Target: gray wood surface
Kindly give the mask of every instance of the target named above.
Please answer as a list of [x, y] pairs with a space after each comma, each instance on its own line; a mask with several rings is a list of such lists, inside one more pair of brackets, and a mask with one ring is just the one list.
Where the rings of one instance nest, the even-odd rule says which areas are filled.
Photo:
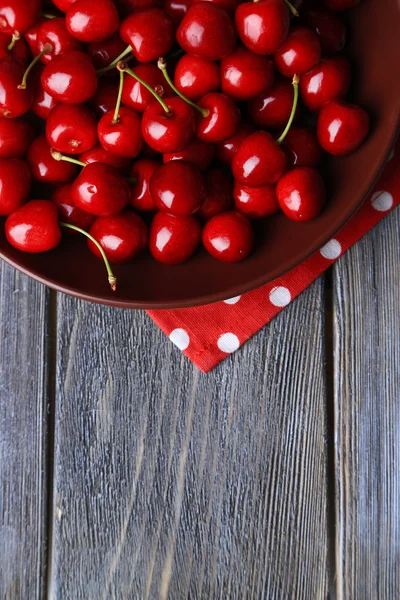
[[58, 329], [53, 524], [50, 598], [82, 600], [114, 598], [135, 599], [287, 598], [322, 599], [327, 598], [328, 576], [327, 467], [323, 323], [323, 283], [321, 279], [245, 346], [207, 376], [200, 373], [166, 338], [143, 312], [112, 310], [60, 296], [58, 302]]
[[35, 600], [43, 597], [45, 585], [47, 510], [46, 504], [47, 420], [49, 396], [49, 343], [48, 334], [49, 292], [0, 262], [0, 497], [0, 598], [11, 600], [24, 599]]
[[400, 447], [399, 439], [400, 413], [400, 209], [399, 207], [344, 256], [334, 270], [335, 365], [336, 493], [337, 534], [336, 538], [338, 599], [383, 599], [392, 600], [400, 597]]

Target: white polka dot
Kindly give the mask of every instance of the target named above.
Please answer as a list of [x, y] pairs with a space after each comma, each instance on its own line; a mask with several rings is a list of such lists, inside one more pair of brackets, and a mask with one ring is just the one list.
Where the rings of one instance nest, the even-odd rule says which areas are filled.
[[181, 350], [185, 350], [189, 346], [190, 340], [188, 333], [183, 329], [179, 328], [173, 330], [170, 334], [169, 339]]
[[373, 208], [378, 211], [383, 212], [387, 211], [391, 209], [393, 205], [393, 199], [392, 195], [388, 192], [380, 191], [373, 194], [371, 201]]
[[320, 250], [321, 255], [325, 258], [329, 260], [333, 260], [339, 257], [342, 252], [342, 248], [340, 242], [335, 239], [332, 239], [323, 246]]
[[274, 306], [281, 307], [287, 306], [291, 301], [291, 295], [290, 291], [286, 288], [281, 286], [277, 286], [270, 291], [269, 298], [271, 302]]
[[229, 299], [224, 300], [223, 302], [226, 304], [231, 305], [235, 304], [240, 301], [241, 296], [239, 295], [240, 296], [233, 297]]
[[220, 350], [226, 353], [231, 353], [235, 351], [239, 348], [240, 344], [238, 337], [232, 333], [225, 333], [220, 336], [218, 340], [217, 344]]

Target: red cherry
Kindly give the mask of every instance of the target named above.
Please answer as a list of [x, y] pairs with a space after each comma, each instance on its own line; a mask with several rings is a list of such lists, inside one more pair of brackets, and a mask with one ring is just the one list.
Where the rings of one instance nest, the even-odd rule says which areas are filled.
[[195, 132], [195, 126], [196, 122], [193, 108], [179, 97], [175, 97], [165, 99], [165, 103], [171, 111], [168, 115], [158, 102], [153, 102], [145, 111], [142, 118], [142, 132], [144, 139], [151, 148], [162, 154], [176, 152], [182, 150], [193, 136]]
[[10, 36], [4, 33], [0, 33], [0, 59], [10, 55], [14, 58], [18, 60], [23, 63], [27, 63], [30, 57], [29, 48], [26, 42], [23, 38], [18, 39], [15, 43], [11, 51], [8, 48], [10, 44]]
[[229, 211], [217, 215], [208, 221], [203, 228], [202, 237], [203, 244], [211, 256], [223, 262], [232, 263], [238, 262], [246, 258], [252, 250], [253, 244], [253, 231], [249, 220], [242, 214], [235, 211]]
[[121, 39], [118, 33], [117, 33], [107, 39], [100, 42], [94, 42], [87, 45], [87, 52], [96, 70], [106, 67], [122, 54], [126, 47], [126, 44]]
[[237, 7], [240, 2], [240, 0], [192, 0], [194, 4], [203, 1], [207, 1], [211, 2], [215, 5], [224, 10], [225, 10], [230, 13], [234, 13]]
[[112, 216], [121, 212], [129, 202], [130, 196], [130, 191], [128, 183], [122, 175], [114, 168], [108, 164], [100, 163], [93, 163], [86, 166], [81, 172], [73, 183], [71, 190], [71, 194], [73, 202], [76, 206], [89, 213], [96, 216]]
[[184, 161], [172, 161], [160, 166], [153, 175], [150, 181], [150, 193], [158, 209], [174, 215], [188, 216], [198, 211], [205, 197], [205, 188], [203, 178], [199, 171], [189, 164]]
[[331, 10], [339, 12], [348, 10], [358, 4], [359, 0], [323, 0], [324, 4]]
[[135, 181], [135, 183], [131, 185], [131, 195], [130, 204], [136, 209], [144, 212], [156, 210], [156, 206], [150, 192], [150, 180], [155, 171], [159, 168], [160, 164], [158, 161], [148, 158], [142, 158], [134, 163], [131, 170], [131, 176]]
[[287, 167], [287, 158], [285, 153], [269, 133], [262, 131], [257, 131], [245, 139], [239, 147], [237, 152], [233, 159], [232, 166], [232, 171], [235, 179], [239, 182], [252, 187], [261, 187], [267, 184], [275, 183], [283, 174]]
[[5, 224], [5, 230], [7, 239], [10, 244], [16, 248], [25, 252], [34, 253], [46, 252], [56, 247], [59, 243], [61, 239], [61, 231], [58, 224], [58, 215], [56, 206], [51, 201], [41, 200], [33, 200], [19, 208], [8, 217]]
[[[29, 30], [24, 33], [24, 38], [29, 48], [32, 55], [35, 56], [37, 55], [37, 36], [40, 28], [43, 23], [47, 22], [47, 19], [44, 17], [40, 17], [35, 23]], [[22, 60], [24, 63], [28, 61], [28, 60]], [[9, 36], [8, 38], [8, 43], [10, 43]]]
[[330, 53], [337, 53], [342, 51], [346, 43], [346, 27], [343, 21], [338, 16], [331, 12], [326, 10], [320, 10], [313, 7], [309, 7], [302, 16], [302, 19], [307, 26], [318, 34], [323, 52]]
[[47, 19], [41, 26], [38, 31], [37, 40], [36, 54], [40, 53], [47, 48], [48, 43], [51, 45], [51, 51], [43, 53], [41, 60], [44, 64], [48, 64], [56, 56], [62, 53], [73, 50], [79, 51], [83, 49], [83, 44], [70, 34], [66, 26], [64, 18]]
[[98, 138], [101, 144], [105, 149], [114, 154], [123, 158], [135, 158], [140, 152], [142, 147], [143, 141], [141, 130], [141, 119], [132, 109], [124, 107], [120, 107], [118, 121], [114, 122], [115, 111], [110, 111], [103, 116], [98, 124], [97, 133], [98, 131]]
[[150, 8], [159, 7], [162, 5], [162, 0], [114, 0], [121, 15], [126, 16], [130, 15], [132, 12]]
[[256, 125], [265, 129], [278, 130], [282, 129], [287, 123], [291, 113], [293, 104], [293, 86], [288, 80], [282, 79], [278, 79], [274, 84], [270, 90], [251, 100], [248, 105], [249, 115]]
[[31, 110], [37, 116], [46, 121], [51, 111], [57, 103], [52, 96], [49, 95], [43, 88], [41, 82], [41, 75], [44, 69], [43, 65], [37, 65], [32, 73], [33, 86], [34, 90], [33, 99]]
[[225, 10], [222, 9], [210, 2], [199, 2], [191, 6], [182, 21], [177, 31], [176, 37], [179, 44], [186, 52], [207, 60], [220, 60], [232, 53], [236, 44], [236, 34], [233, 22]]
[[204, 142], [198, 138], [194, 138], [188, 142], [184, 149], [178, 152], [166, 154], [163, 155], [163, 162], [166, 163], [175, 160], [183, 160], [200, 170], [200, 171], [204, 171], [208, 169], [215, 155], [215, 147], [212, 145]]
[[175, 38], [173, 22], [164, 11], [158, 8], [151, 8], [130, 14], [124, 21], [121, 26], [120, 31], [121, 38], [132, 47], [132, 52], [138, 61], [144, 63], [155, 61], [161, 56], [168, 54], [173, 44]]
[[[54, 190], [50, 200], [57, 206], [60, 221], [79, 227], [87, 231], [89, 230], [94, 221], [95, 217], [76, 207], [71, 198], [71, 185], [64, 185]], [[70, 230], [66, 230], [72, 235], [77, 235], [77, 233]]]
[[94, 163], [103, 163], [108, 164], [114, 167], [122, 173], [127, 173], [130, 167], [130, 161], [127, 159], [119, 157], [109, 152], [105, 149], [99, 144], [83, 153], [79, 155], [78, 159], [82, 162], [89, 164]]
[[174, 83], [178, 90], [189, 99], [195, 101], [199, 100], [202, 96], [209, 92], [216, 91], [220, 88], [221, 83], [219, 67], [214, 62], [189, 54], [185, 54], [178, 62], [175, 70], [174, 79]]
[[[236, 153], [239, 146], [249, 135], [255, 131], [254, 127], [250, 123], [242, 122], [234, 135], [226, 140], [217, 144], [216, 149], [216, 156], [219, 160], [228, 165], [231, 165], [233, 158]], [[292, 94], [293, 97], [293, 91]]]
[[182, 263], [189, 259], [200, 244], [201, 234], [201, 228], [199, 223], [195, 217], [191, 216], [176, 216], [162, 212], [158, 212], [154, 217], [150, 229], [150, 233], [149, 246], [151, 254], [158, 262], [171, 265]]
[[221, 73], [222, 91], [229, 96], [239, 101], [249, 100], [270, 89], [274, 80], [274, 67], [272, 59], [268, 57], [258, 55], [243, 47], [238, 47], [235, 51], [221, 62]]
[[232, 185], [231, 181], [225, 173], [219, 169], [215, 168], [208, 171], [205, 175], [206, 194], [205, 199], [200, 209], [197, 214], [198, 217], [204, 221], [207, 221], [218, 214], [229, 210], [232, 206], [233, 201], [232, 196]]
[[[154, 97], [149, 90], [133, 77], [125, 77], [122, 99], [123, 104], [142, 114], [148, 106], [154, 102]], [[174, 94], [164, 78], [160, 70], [154, 64], [139, 64], [134, 69], [134, 73], [151, 87], [160, 97], [164, 98], [173, 96]]]
[[0, 116], [11, 118], [18, 117], [28, 112], [32, 104], [33, 98], [33, 89], [20, 89], [17, 87], [21, 84], [25, 71], [25, 65], [12, 57], [8, 56], [0, 60]]
[[[97, 90], [94, 96], [90, 100], [90, 105], [97, 118], [99, 119], [106, 113], [115, 108], [118, 96], [118, 84], [114, 81], [110, 81], [102, 77], [99, 81]], [[128, 83], [127, 78], [126, 79], [126, 83]]]
[[54, 5], [61, 11], [65, 13], [69, 10], [68, 9], [76, 2], [80, 0], [51, 0]]
[[163, 7], [168, 16], [171, 18], [175, 25], [179, 25], [192, 3], [192, 0], [164, 0]]
[[351, 73], [351, 68], [349, 62], [343, 57], [337, 57], [329, 59], [324, 59], [315, 67], [300, 78], [300, 94], [305, 105], [312, 111], [319, 111], [323, 105], [332, 100], [344, 97], [347, 93], [350, 85]]
[[276, 66], [280, 73], [286, 77], [291, 78], [296, 74], [301, 75], [307, 72], [320, 62], [321, 54], [321, 46], [318, 36], [312, 31], [303, 27], [299, 27], [290, 32], [286, 40], [280, 48], [274, 54], [274, 58]]
[[292, 126], [285, 138], [282, 145], [288, 157], [290, 167], [296, 166], [299, 167], [318, 167], [322, 158], [322, 152], [316, 136], [310, 129]]
[[260, 187], [249, 187], [238, 182], [234, 182], [234, 187], [233, 194], [235, 202], [235, 209], [247, 216], [250, 219], [261, 219], [269, 217], [279, 211], [279, 206], [274, 185], [267, 185]]
[[26, 121], [20, 118], [13, 119], [1, 118], [0, 116], [0, 159], [13, 158], [21, 158], [25, 157], [35, 136], [32, 126]]
[[29, 0], [29, 2], [22, 0], [2, 0], [0, 4], [0, 31], [10, 35], [17, 31], [21, 34], [23, 34], [31, 28], [39, 18], [42, 5], [42, 0]]
[[370, 120], [369, 115], [361, 107], [339, 101], [334, 101], [325, 105], [321, 110], [318, 118], [317, 131], [318, 141], [324, 150], [335, 156], [340, 156], [349, 154], [353, 152], [362, 144], [369, 132]]
[[30, 148], [27, 157], [27, 161], [31, 170], [33, 178], [38, 181], [50, 183], [68, 183], [76, 176], [77, 168], [75, 165], [67, 162], [57, 161], [51, 156], [51, 148], [48, 144], [45, 136], [39, 136], [33, 143]]
[[[99, 242], [105, 252], [108, 259], [111, 263], [119, 264], [127, 262], [136, 257], [147, 245], [148, 235], [147, 227], [142, 219], [131, 211], [125, 210], [120, 214], [115, 216], [103, 217], [98, 217], [92, 226], [89, 233]], [[88, 239], [88, 246], [91, 252], [96, 256], [102, 258], [99, 249]]]
[[290, 18], [289, 17], [289, 10], [282, 0], [262, 0], [258, 2], [247, 2], [239, 5], [236, 10], [235, 17], [236, 26], [238, 34], [242, 42], [248, 49], [257, 54], [264, 55], [272, 54], [280, 48], [286, 39], [289, 31]]
[[0, 159], [0, 216], [8, 215], [25, 203], [29, 196], [31, 185], [31, 174], [28, 165], [22, 160], [18, 158]]
[[46, 137], [50, 146], [60, 152], [74, 155], [79, 154], [94, 147], [97, 142], [97, 124], [94, 115], [86, 105], [69, 105], [60, 103], [53, 108], [47, 120], [46, 127]]
[[97, 75], [93, 65], [87, 54], [77, 51], [70, 51], [54, 57], [52, 61], [46, 65], [41, 77], [41, 82], [45, 91], [53, 97], [56, 101], [68, 104], [80, 104], [85, 102], [94, 96], [97, 88]]
[[285, 174], [277, 183], [276, 191], [279, 204], [285, 215], [292, 220], [297, 221], [308, 221], [317, 217], [321, 212], [325, 202], [325, 187], [321, 176], [316, 170], [305, 167], [300, 167], [292, 170]]
[[74, 37], [83, 42], [100, 42], [108, 38], [118, 31], [119, 25], [119, 17], [118, 12], [112, 0], [79, 0], [79, 2], [73, 3], [66, 13], [66, 24], [69, 31]]
[[234, 101], [229, 97], [221, 93], [215, 92], [210, 92], [201, 98], [198, 104], [204, 111], [208, 111], [208, 114], [204, 113], [204, 116], [200, 116], [197, 121], [196, 134], [201, 140], [210, 143], [216, 143], [221, 142], [230, 138], [236, 133], [240, 122], [240, 112]]

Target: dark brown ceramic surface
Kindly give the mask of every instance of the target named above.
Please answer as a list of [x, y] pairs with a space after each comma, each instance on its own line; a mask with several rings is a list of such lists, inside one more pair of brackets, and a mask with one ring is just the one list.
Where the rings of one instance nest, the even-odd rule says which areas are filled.
[[392, 145], [399, 125], [400, 101], [400, 80], [399, 75], [400, 53], [400, 0], [362, 0], [349, 16], [351, 35], [350, 55], [355, 67], [355, 100], [367, 108], [374, 120], [371, 135], [361, 149], [352, 156], [328, 161], [327, 172], [329, 203], [321, 216], [313, 222], [302, 224], [291, 222], [281, 214], [260, 225], [257, 248], [250, 258], [236, 265], [229, 265], [217, 262], [201, 251], [188, 263], [172, 267], [162, 265], [145, 256], [131, 264], [115, 267], [119, 290], [114, 294], [109, 290], [103, 264], [88, 251], [84, 240], [65, 239], [56, 250], [42, 255], [24, 254], [10, 247], [5, 239], [3, 222], [0, 223], [0, 256], [12, 266], [55, 289], [95, 302], [133, 308], [173, 308], [209, 303], [238, 295], [274, 280], [303, 261], [331, 238], [353, 214], [364, 199], [381, 170]]

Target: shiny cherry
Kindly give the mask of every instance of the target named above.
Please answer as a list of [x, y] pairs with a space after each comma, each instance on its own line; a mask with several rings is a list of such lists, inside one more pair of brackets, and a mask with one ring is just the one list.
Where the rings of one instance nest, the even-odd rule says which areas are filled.
[[264, 55], [271, 54], [278, 50], [286, 40], [289, 30], [290, 18], [288, 9], [283, 0], [261, 0], [257, 2], [246, 2], [239, 5], [236, 10], [235, 15], [236, 28], [239, 36], [242, 42], [248, 49], [257, 54]]
[[300, 167], [318, 167], [322, 158], [322, 151], [314, 132], [307, 128], [303, 127], [298, 127], [292, 126], [289, 132], [288, 132], [282, 145], [288, 157], [289, 167], [297, 166]]
[[0, 3], [0, 31], [11, 35], [16, 31], [23, 34], [31, 28], [39, 18], [42, 5], [42, 0], [30, 0], [27, 2], [23, 0], [2, 0]]
[[186, 52], [207, 60], [220, 60], [232, 53], [236, 44], [236, 34], [234, 24], [227, 12], [211, 2], [199, 2], [191, 6], [180, 24], [176, 35], [178, 43]]
[[229, 263], [236, 263], [246, 258], [252, 250], [254, 239], [252, 227], [248, 219], [241, 213], [234, 211], [229, 211], [217, 215], [208, 221], [203, 228], [202, 237], [203, 244], [210, 255], [221, 261]]
[[10, 44], [10, 36], [6, 34], [0, 32], [0, 59], [9, 55], [23, 63], [27, 63], [30, 57], [29, 48], [26, 42], [23, 38], [19, 37], [12, 49], [11, 52], [8, 48]]
[[185, 54], [177, 63], [174, 75], [174, 84], [181, 93], [191, 100], [196, 101], [206, 94], [206, 93], [219, 90], [221, 84], [220, 71], [218, 65], [214, 62], [189, 54]]
[[298, 27], [290, 32], [286, 40], [280, 48], [274, 54], [274, 58], [276, 66], [280, 73], [286, 77], [291, 78], [296, 74], [301, 75], [307, 72], [320, 62], [321, 54], [321, 45], [318, 36], [312, 30], [302, 27]]
[[8, 215], [25, 203], [29, 196], [31, 185], [31, 173], [29, 167], [26, 162], [18, 158], [0, 159], [0, 216], [4, 216]]
[[[58, 212], [60, 221], [79, 227], [87, 231], [89, 230], [94, 221], [95, 217], [76, 207], [73, 202], [71, 196], [71, 185], [64, 185], [52, 191], [51, 201], [56, 205]], [[77, 233], [70, 230], [66, 230], [72, 235], [77, 235]]]
[[250, 219], [262, 219], [271, 216], [279, 211], [279, 206], [274, 185], [267, 185], [260, 187], [250, 187], [235, 181], [234, 185], [233, 194], [235, 205], [235, 209], [245, 215]]
[[58, 214], [56, 206], [51, 201], [41, 200], [33, 200], [19, 208], [9, 215], [5, 224], [5, 231], [8, 242], [17, 249], [30, 253], [39, 253], [48, 251], [56, 247], [59, 243], [61, 239], [61, 231], [58, 222]]
[[317, 217], [322, 211], [325, 201], [325, 189], [323, 180], [320, 174], [314, 169], [303, 167], [298, 167], [286, 173], [277, 183], [276, 190], [279, 206], [287, 217], [295, 221], [308, 221]]
[[69, 183], [76, 175], [77, 171], [77, 167], [73, 164], [67, 162], [57, 161], [51, 156], [51, 148], [47, 142], [46, 137], [43, 135], [35, 139], [29, 150], [27, 157], [27, 162], [31, 170], [32, 175], [35, 180], [46, 183]]
[[165, 154], [163, 156], [163, 162], [166, 163], [175, 160], [183, 160], [195, 167], [201, 171], [204, 171], [208, 169], [215, 155], [215, 147], [211, 144], [209, 144], [195, 137], [190, 140], [186, 146], [181, 151], [173, 153]]
[[[142, 114], [148, 106], [154, 102], [154, 97], [148, 89], [142, 85], [139, 81], [132, 77], [125, 77], [122, 97], [122, 101], [124, 105], [131, 108], [137, 112]], [[170, 87], [165, 80], [160, 70], [153, 64], [140, 64], [134, 67], [134, 73], [156, 91], [159, 96], [163, 98], [170, 97], [174, 95]]]
[[19, 89], [22, 80], [25, 72], [25, 65], [11, 56], [0, 59], [0, 116], [10, 118], [18, 117], [28, 112], [32, 104], [33, 98], [33, 90], [31, 86], [26, 89]]
[[101, 69], [108, 66], [111, 63], [125, 50], [126, 44], [121, 39], [118, 33], [100, 42], [93, 42], [87, 45], [87, 52], [93, 63], [95, 69]]
[[221, 81], [222, 91], [229, 96], [239, 101], [244, 101], [249, 100], [270, 89], [274, 80], [274, 67], [272, 59], [269, 57], [257, 55], [241, 45], [230, 55], [221, 61]]
[[216, 156], [219, 160], [228, 165], [231, 165], [233, 158], [236, 153], [239, 146], [249, 135], [255, 131], [255, 128], [250, 123], [242, 122], [234, 135], [226, 140], [216, 145]]
[[115, 108], [118, 96], [118, 83], [115, 81], [110, 81], [105, 78], [99, 80], [98, 88], [96, 92], [89, 102], [90, 106], [98, 119], [99, 119], [109, 111]]
[[270, 134], [264, 131], [257, 131], [245, 139], [239, 147], [232, 161], [232, 171], [235, 179], [239, 182], [252, 187], [261, 187], [267, 184], [275, 183], [283, 174], [287, 167], [287, 158], [285, 153]]
[[192, 0], [164, 0], [163, 7], [168, 16], [170, 17], [175, 25], [179, 25], [182, 20], [183, 19], [192, 3]]
[[62, 53], [73, 50], [79, 51], [83, 49], [83, 44], [70, 34], [66, 26], [64, 18], [47, 19], [41, 26], [38, 31], [37, 38], [36, 54], [40, 53], [50, 44], [51, 48], [50, 52], [45, 52], [40, 59], [45, 64], [49, 63], [56, 56]]
[[122, 175], [113, 167], [107, 164], [101, 163], [92, 163], [83, 168], [77, 179], [73, 182], [71, 190], [72, 200], [76, 206], [89, 213], [96, 216], [112, 216], [121, 212], [129, 202], [130, 196], [130, 191], [128, 183]]
[[41, 77], [41, 82], [45, 91], [57, 101], [68, 104], [80, 104], [85, 102], [94, 96], [97, 88], [97, 75], [89, 56], [85, 53], [78, 51], [70, 51], [54, 57], [52, 61], [46, 65]]
[[[24, 33], [24, 38], [29, 48], [32, 55], [35, 56], [37, 55], [37, 36], [40, 28], [43, 23], [47, 22], [47, 19], [44, 17], [40, 17], [35, 23], [29, 30]], [[28, 62], [23, 60], [22, 62]]]
[[[127, 262], [133, 259], [146, 247], [148, 239], [148, 232], [145, 224], [141, 217], [129, 210], [124, 210], [119, 215], [104, 217], [98, 217], [93, 224], [89, 232], [100, 244], [105, 252], [108, 259], [111, 263], [120, 264]], [[102, 258], [99, 249], [88, 239], [88, 246], [91, 252], [96, 256]]]
[[15, 158], [21, 158], [25, 157], [35, 136], [33, 128], [28, 122], [21, 118], [9, 119], [0, 117], [0, 159]]
[[160, 167], [160, 163], [156, 160], [149, 158], [142, 158], [142, 159], [135, 161], [131, 170], [131, 176], [135, 181], [135, 183], [131, 184], [131, 193], [130, 204], [136, 209], [143, 212], [154, 211], [156, 210], [156, 206], [150, 192], [150, 180], [155, 171]]
[[302, 21], [319, 36], [320, 41], [323, 52], [331, 54], [341, 52], [345, 46], [346, 42], [346, 26], [339, 16], [329, 11], [313, 7], [308, 7], [302, 14]]
[[323, 149], [334, 156], [341, 156], [349, 154], [355, 151], [363, 142], [368, 134], [370, 125], [370, 118], [366, 111], [357, 105], [346, 103], [342, 101], [332, 101], [324, 106], [321, 110], [318, 117], [317, 130], [318, 141]]
[[204, 112], [204, 116], [199, 116], [196, 128], [196, 135], [202, 140], [209, 143], [218, 143], [230, 138], [236, 133], [239, 125], [241, 116], [238, 107], [232, 99], [224, 94], [216, 92], [210, 92], [201, 98], [198, 104]]
[[156, 8], [150, 8], [142, 11], [132, 13], [122, 23], [120, 29], [120, 35], [124, 42], [132, 47], [132, 52], [138, 61], [144, 63], [155, 61], [161, 56], [168, 54], [174, 42], [175, 36], [175, 30], [173, 22], [162, 9]]
[[342, 98], [347, 94], [350, 85], [351, 75], [351, 68], [349, 62], [343, 57], [335, 57], [328, 59], [324, 59], [315, 67], [301, 77], [300, 82], [300, 94], [304, 103], [309, 110], [318, 111], [328, 102]]
[[205, 189], [203, 177], [198, 170], [188, 163], [184, 161], [172, 161], [160, 166], [155, 172], [151, 178], [150, 183], [150, 193], [158, 209], [171, 214], [176, 215], [187, 216], [193, 214], [199, 210], [205, 198]]
[[52, 110], [46, 122], [46, 137], [50, 146], [60, 152], [73, 155], [80, 154], [94, 147], [97, 142], [97, 125], [95, 117], [89, 108], [85, 105], [71, 105], [58, 103]]
[[162, 212], [158, 212], [154, 217], [150, 228], [149, 249], [153, 258], [162, 263], [171, 265], [183, 263], [191, 257], [200, 244], [201, 236], [201, 228], [197, 219], [192, 216], [177, 216]]
[[123, 174], [127, 173], [130, 167], [130, 160], [117, 156], [109, 152], [105, 149], [99, 144], [94, 146], [94, 147], [79, 155], [78, 159], [82, 162], [89, 164], [98, 162], [108, 164], [114, 167]]
[[260, 127], [270, 130], [281, 130], [287, 123], [291, 113], [293, 104], [293, 86], [287, 79], [278, 79], [274, 84], [270, 90], [262, 94], [251, 100], [248, 104], [248, 109], [249, 115], [254, 123]]
[[330, 10], [339, 12], [348, 10], [355, 6], [361, 0], [323, 0], [323, 2]]
[[43, 120], [47, 120], [48, 117], [51, 111], [57, 103], [52, 96], [49, 95], [43, 88], [41, 82], [41, 75], [45, 66], [37, 64], [31, 76], [33, 81], [32, 82], [34, 90], [33, 97], [33, 101], [31, 107], [32, 112]]
[[113, 0], [79, 0], [70, 7], [66, 14], [66, 25], [70, 33], [76, 38], [82, 42], [100, 42], [108, 38], [118, 31], [119, 25], [119, 16]]
[[193, 136], [195, 132], [195, 128], [196, 124], [194, 110], [185, 101], [178, 97], [166, 98], [165, 102], [171, 113], [166, 113], [162, 106], [156, 101], [149, 105], [145, 111], [142, 118], [142, 132], [144, 139], [151, 148], [162, 154], [176, 152], [182, 150]]
[[202, 221], [207, 221], [215, 216], [232, 208], [233, 201], [232, 194], [232, 184], [230, 179], [225, 172], [218, 168], [214, 168], [209, 170], [205, 175], [206, 195], [203, 203], [197, 215]]
[[119, 114], [117, 122], [115, 122], [115, 111], [111, 110], [102, 117], [98, 124], [97, 131], [99, 141], [104, 148], [110, 152], [122, 158], [134, 158], [140, 153], [143, 142], [143, 138], [141, 130], [141, 119], [132, 109], [122, 106], [119, 110]]

